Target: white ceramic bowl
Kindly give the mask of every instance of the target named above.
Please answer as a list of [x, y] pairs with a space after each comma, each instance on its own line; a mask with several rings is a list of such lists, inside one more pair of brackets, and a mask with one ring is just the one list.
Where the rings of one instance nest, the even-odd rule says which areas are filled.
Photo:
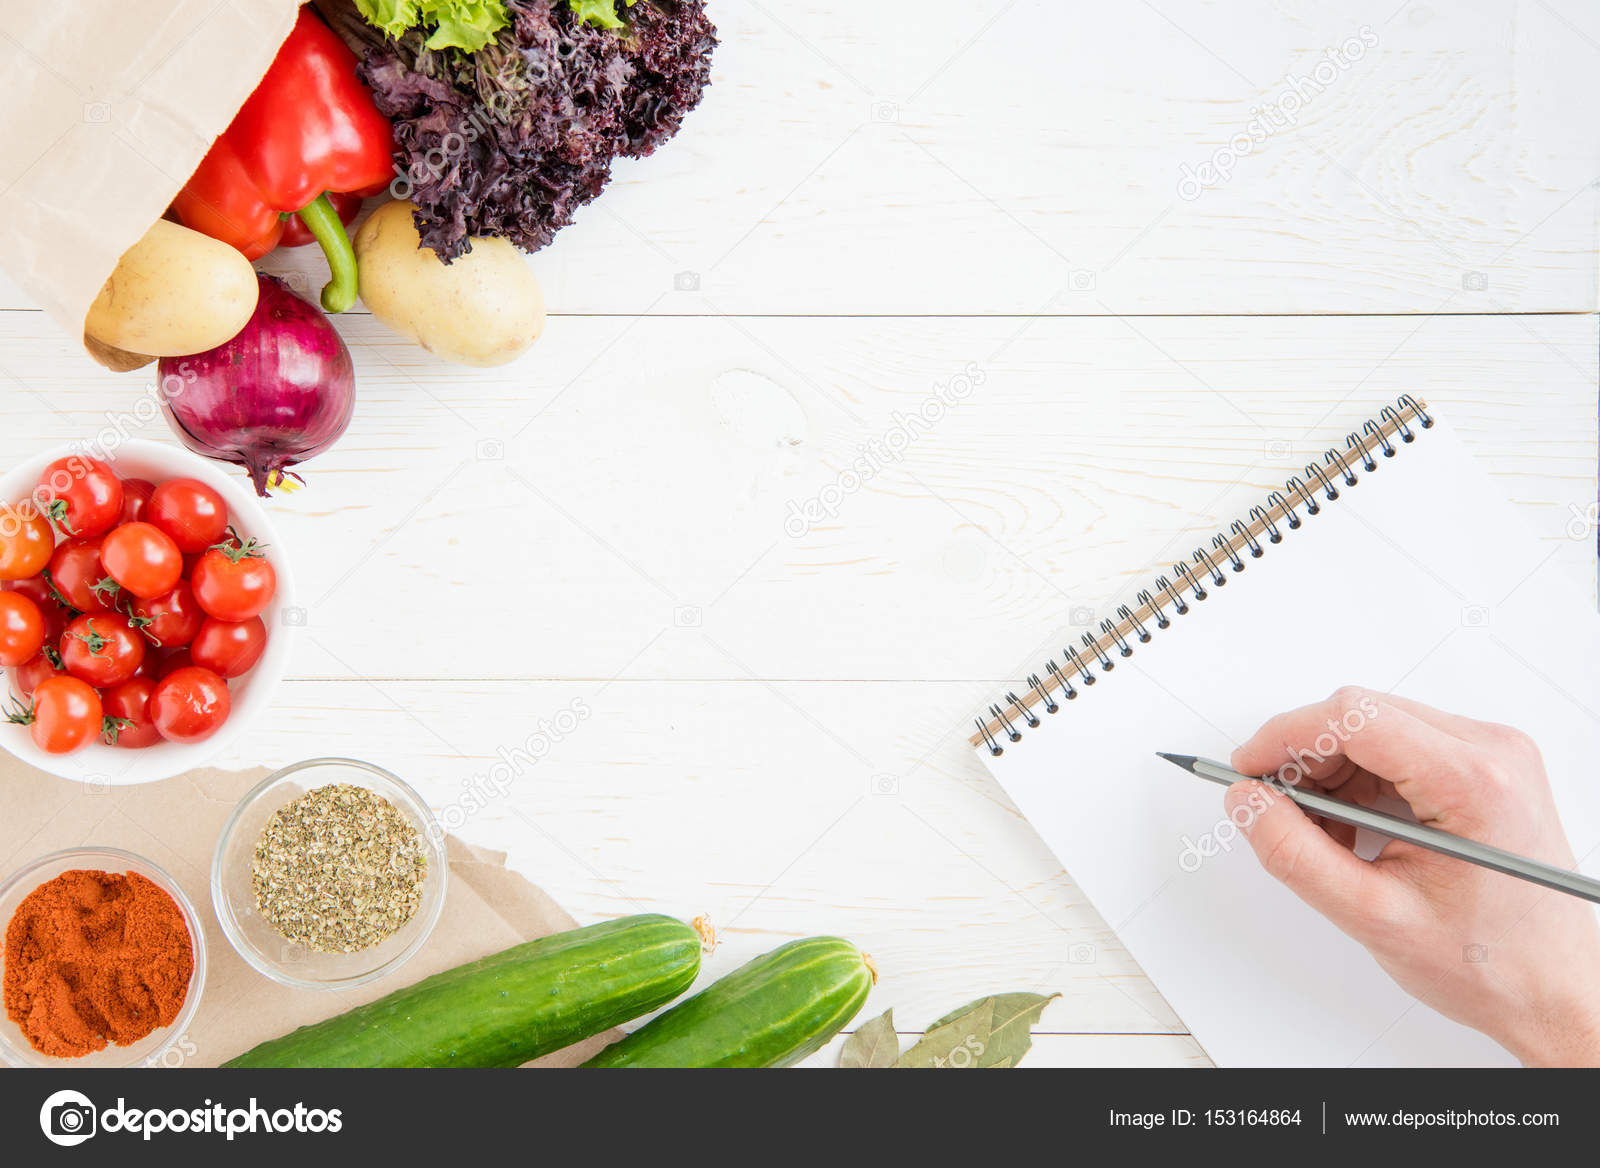
[[[448, 882], [448, 862], [442, 829], [419, 794], [397, 776], [372, 764], [341, 758], [319, 758], [294, 764], [269, 776], [242, 797], [219, 836], [213, 858], [210, 885], [213, 907], [226, 938], [251, 966], [276, 981], [295, 988], [337, 990], [364, 984], [394, 972], [424, 945], [442, 913]], [[251, 871], [256, 845], [266, 824], [277, 810], [309, 790], [331, 784], [349, 784], [371, 790], [394, 806], [416, 829], [427, 851], [428, 868], [418, 908], [409, 921], [392, 935], [368, 949], [347, 954], [318, 952], [288, 941], [258, 912]]]
[[[200, 920], [194, 906], [171, 876], [157, 865], [133, 853], [111, 848], [84, 847], [56, 852], [32, 861], [0, 884], [0, 930], [5, 930], [22, 901], [41, 885], [68, 871], [85, 869], [119, 873], [137, 873], [158, 886], [173, 899], [185, 919], [192, 941], [193, 968], [184, 1002], [172, 1024], [126, 1046], [109, 1045], [100, 1051], [75, 1058], [63, 1058], [43, 1054], [32, 1047], [17, 1025], [0, 1010], [0, 1058], [14, 1066], [92, 1068], [173, 1065], [166, 1055], [183, 1036], [198, 1008], [206, 976], [206, 946]], [[0, 971], [5, 957], [0, 947]]]
[[[97, 741], [71, 754], [53, 755], [36, 748], [27, 727], [0, 723], [0, 748], [36, 768], [61, 777], [100, 786], [134, 785], [169, 778], [205, 765], [223, 753], [266, 710], [287, 669], [296, 627], [285, 624], [284, 613], [294, 611], [295, 588], [286, 550], [242, 470], [231, 465], [205, 459], [177, 445], [143, 440], [128, 440], [101, 452], [79, 443], [46, 450], [0, 475], [0, 501], [11, 503], [30, 495], [44, 469], [56, 459], [85, 454], [106, 460], [120, 478], [143, 478], [154, 482], [181, 477], [194, 478], [216, 489], [227, 503], [232, 524], [241, 535], [261, 541], [276, 573], [276, 595], [262, 616], [268, 631], [268, 644], [259, 662], [248, 674], [230, 681], [231, 713], [226, 723], [209, 739], [191, 744], [164, 742], [142, 749], [116, 748]], [[6, 691], [13, 694], [8, 675]]]

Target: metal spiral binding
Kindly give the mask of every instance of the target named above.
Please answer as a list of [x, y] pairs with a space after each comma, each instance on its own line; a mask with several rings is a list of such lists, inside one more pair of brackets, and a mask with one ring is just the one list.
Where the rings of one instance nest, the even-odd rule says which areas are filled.
[[1136, 644], [1146, 644], [1212, 595], [1206, 585], [1219, 589], [1228, 583], [1227, 569], [1236, 575], [1247, 568], [1247, 559], [1262, 559], [1268, 546], [1278, 544], [1340, 497], [1341, 490], [1356, 487], [1362, 475], [1374, 472], [1403, 445], [1414, 442], [1418, 431], [1430, 429], [1435, 421], [1412, 395], [1403, 395], [1346, 437], [1344, 448], [1333, 447], [1258, 505], [1195, 551], [1188, 561], [1181, 560], [1136, 594], [1136, 603], [1119, 605], [1115, 620], [1101, 619], [1098, 633], [1083, 632], [1079, 645], [1064, 647], [1065, 668], [1052, 658], [1041, 672], [1028, 674], [1024, 693], [1007, 692], [1004, 702], [989, 705], [989, 719], [975, 718], [978, 733], [970, 740], [997, 755], [1003, 754], [1002, 739], [1014, 743], [1023, 738], [1019, 725], [1036, 729], [1043, 723], [1035, 707], [1052, 716], [1096, 683], [1098, 676], [1112, 672], [1117, 660], [1133, 656]]

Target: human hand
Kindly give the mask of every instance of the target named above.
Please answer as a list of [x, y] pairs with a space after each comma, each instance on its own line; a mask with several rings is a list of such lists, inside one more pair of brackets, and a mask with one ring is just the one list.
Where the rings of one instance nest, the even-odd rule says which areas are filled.
[[[1487, 1034], [1529, 1065], [1600, 1065], [1600, 926], [1590, 903], [1394, 839], [1369, 863], [1353, 854], [1354, 827], [1315, 819], [1264, 783], [1235, 783], [1225, 794], [1227, 808], [1267, 871], [1368, 950], [1404, 990], [1441, 1013]], [[1406, 801], [1421, 823], [1566, 868], [1577, 867], [1557, 813], [1538, 748], [1515, 729], [1451, 715], [1399, 697], [1346, 687], [1320, 703], [1277, 715], [1232, 754], [1232, 768], [1249, 775], [1277, 775], [1286, 782], [1369, 806], [1383, 793]]]

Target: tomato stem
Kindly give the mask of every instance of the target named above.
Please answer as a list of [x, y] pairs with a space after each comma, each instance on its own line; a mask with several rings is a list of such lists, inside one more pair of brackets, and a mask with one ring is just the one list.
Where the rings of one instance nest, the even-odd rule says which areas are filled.
[[25, 706], [22, 699], [14, 699], [5, 712], [5, 718], [8, 723], [20, 725], [31, 725], [36, 721], [36, 717], [34, 704], [30, 699]]
[[243, 539], [230, 524], [226, 529], [228, 538], [222, 542], [212, 545], [211, 550], [221, 551], [232, 563], [237, 564], [245, 558], [263, 558], [262, 549], [268, 545], [259, 543], [253, 538]]
[[56, 497], [50, 503], [44, 512], [50, 520], [69, 536], [76, 537], [77, 533], [65, 518], [68, 507], [67, 501]]
[[102, 718], [102, 736], [108, 745], [116, 745], [120, 732], [134, 725], [134, 720], [107, 715]]
[[59, 590], [49, 569], [45, 567], [40, 574], [47, 584], [51, 594], [58, 604], [70, 614], [69, 619], [74, 619], [82, 613], [72, 605]]
[[109, 642], [106, 638], [102, 637], [93, 627], [93, 617], [86, 620], [86, 627], [89, 631], [89, 637], [79, 633], [68, 634], [85, 643], [91, 656], [97, 658], [109, 656], [103, 651]]

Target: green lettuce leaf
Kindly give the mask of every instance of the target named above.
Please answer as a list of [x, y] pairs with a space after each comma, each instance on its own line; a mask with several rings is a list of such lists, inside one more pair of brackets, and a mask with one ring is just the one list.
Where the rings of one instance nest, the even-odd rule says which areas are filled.
[[365, 20], [391, 38], [398, 38], [412, 28], [431, 29], [426, 45], [431, 49], [457, 48], [467, 52], [474, 52], [486, 46], [510, 20], [501, 0], [355, 0], [357, 9]]
[[426, 42], [428, 49], [458, 48], [466, 52], [475, 52], [491, 42], [497, 32], [510, 21], [501, 0], [421, 0], [423, 22], [436, 22], [437, 26]]
[[419, 22], [418, 0], [355, 0], [357, 10], [367, 22], [392, 38], [397, 38]]
[[[567, 0], [568, 4], [578, 17], [598, 27], [612, 29], [623, 29], [628, 26], [617, 16], [615, 0]], [[632, 7], [638, 0], [622, 0], [628, 7]]]

